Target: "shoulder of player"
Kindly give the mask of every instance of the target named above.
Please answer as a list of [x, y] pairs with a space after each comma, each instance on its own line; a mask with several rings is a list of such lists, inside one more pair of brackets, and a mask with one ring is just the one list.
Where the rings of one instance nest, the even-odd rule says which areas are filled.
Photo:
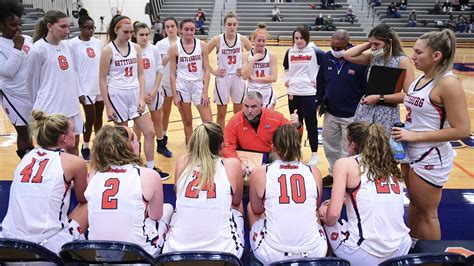
[[160, 176], [158, 172], [153, 169], [148, 168], [144, 167], [139, 167], [140, 171], [140, 175], [141, 177], [150, 178], [160, 178]]
[[86, 168], [87, 170], [87, 165], [85, 160], [84, 160], [78, 156], [71, 154], [70, 154], [66, 152], [62, 152], [61, 155], [61, 163], [63, 166], [64, 170], [68, 169], [73, 170], [77, 170]]

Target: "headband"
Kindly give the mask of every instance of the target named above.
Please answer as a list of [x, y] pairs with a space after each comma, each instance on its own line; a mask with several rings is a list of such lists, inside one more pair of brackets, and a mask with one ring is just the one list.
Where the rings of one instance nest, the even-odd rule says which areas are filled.
[[124, 24], [132, 24], [130, 20], [131, 19], [125, 18], [124, 18], [120, 20], [116, 23], [115, 28], [116, 29], [117, 29]]

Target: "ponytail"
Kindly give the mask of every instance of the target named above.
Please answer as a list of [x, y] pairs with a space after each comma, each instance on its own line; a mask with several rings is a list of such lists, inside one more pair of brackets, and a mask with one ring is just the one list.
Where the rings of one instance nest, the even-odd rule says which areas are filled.
[[32, 111], [31, 118], [32, 122], [29, 124], [29, 130], [31, 139], [35, 139], [38, 144], [43, 147], [53, 147], [58, 145], [60, 135], [67, 133], [69, 128], [69, 118], [61, 114], [56, 114], [48, 115], [42, 110], [37, 109]]
[[48, 33], [48, 24], [52, 24], [57, 23], [59, 19], [68, 17], [66, 14], [60, 11], [54, 10], [50, 10], [45, 13], [44, 17], [37, 22], [35, 26], [35, 31], [33, 37], [33, 42], [35, 42], [42, 38], [46, 37]]

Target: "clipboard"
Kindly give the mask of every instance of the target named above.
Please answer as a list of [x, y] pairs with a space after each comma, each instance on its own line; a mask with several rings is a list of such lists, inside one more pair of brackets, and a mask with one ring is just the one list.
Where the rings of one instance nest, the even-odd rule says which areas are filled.
[[381, 66], [374, 65], [370, 68], [370, 72], [367, 86], [366, 90], [365, 95], [370, 95], [391, 94], [400, 92], [402, 90], [406, 75], [406, 69]]
[[257, 152], [240, 150], [236, 150], [237, 154], [237, 155], [243, 164], [248, 167], [248, 168], [251, 172], [255, 167], [260, 166], [265, 163], [266, 163], [266, 153]]

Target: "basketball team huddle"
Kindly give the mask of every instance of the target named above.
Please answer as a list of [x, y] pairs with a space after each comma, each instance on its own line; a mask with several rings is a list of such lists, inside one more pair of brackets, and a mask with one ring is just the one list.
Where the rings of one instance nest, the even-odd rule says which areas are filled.
[[[48, 11], [38, 23], [33, 38], [21, 35], [21, 5], [9, 4], [1, 8], [0, 66], [2, 106], [17, 131], [17, 153], [21, 160], [14, 173], [7, 214], [1, 225], [3, 237], [22, 239], [38, 243], [57, 253], [63, 244], [78, 239], [127, 241], [140, 245], [152, 255], [176, 251], [223, 251], [241, 257], [244, 251], [244, 213], [250, 228], [250, 249], [257, 260], [264, 264], [291, 258], [335, 256], [349, 260], [354, 265], [375, 265], [387, 259], [407, 254], [415, 239], [441, 239], [437, 211], [443, 187], [452, 168], [454, 157], [449, 141], [469, 135], [470, 127], [466, 99], [461, 84], [451, 71], [456, 45], [454, 34], [449, 30], [425, 33], [416, 42], [411, 60], [404, 54], [397, 35], [386, 25], [378, 25], [369, 34], [369, 42], [352, 47], [335, 45], [340, 41], [348, 41], [347, 31], [339, 30], [334, 33], [330, 52], [325, 53], [311, 42], [308, 27], [298, 26], [293, 33], [293, 46], [287, 50], [284, 61], [284, 84], [288, 89], [289, 121], [275, 110], [276, 96], [271, 85], [278, 79], [277, 56], [266, 48], [267, 32], [264, 25], [259, 25], [250, 38], [237, 34], [238, 16], [230, 11], [223, 20], [226, 31], [207, 42], [196, 39], [195, 19], [185, 19], [179, 23], [172, 17], [162, 21], [166, 37], [154, 45], [149, 43], [150, 27], [122, 15], [115, 15], [109, 24], [107, 45], [94, 38], [94, 21], [88, 15], [79, 18], [80, 35], [68, 41], [70, 20], [67, 15], [59, 11]], [[334, 181], [329, 200], [322, 201], [323, 181], [317, 165], [318, 134], [317, 123], [319, 78], [330, 82], [328, 71], [334, 70], [340, 80], [347, 78], [339, 75], [342, 70], [352, 75], [361, 72], [357, 66], [383, 65], [404, 68], [407, 72], [402, 92], [386, 95], [360, 96], [340, 132], [338, 156], [329, 163]], [[155, 138], [157, 152], [167, 157], [174, 156], [168, 148], [168, 125], [173, 102], [181, 115], [185, 136], [186, 154], [177, 156], [174, 177], [176, 208], [164, 202], [163, 183], [170, 175], [154, 166]], [[259, 142], [264, 135], [267, 142], [259, 152], [271, 153], [272, 161], [248, 171], [235, 154], [235, 149], [246, 149], [241, 143]], [[392, 154], [389, 137], [404, 143], [407, 157], [398, 162]], [[302, 163], [301, 141], [304, 123], [312, 153], [308, 163]], [[215, 76], [214, 103], [217, 107], [217, 123], [213, 123], [209, 90], [211, 74]], [[400, 122], [399, 103], [404, 103], [407, 110], [404, 128], [392, 127], [395, 122]], [[408, 224], [404, 223], [403, 182], [409, 194]], [[198, 110], [202, 123], [193, 129], [192, 104]], [[79, 204], [67, 215], [72, 190]], [[234, 115], [226, 126], [227, 106], [232, 101]], [[217, 67], [209, 65], [209, 55], [214, 49], [217, 56]], [[249, 205], [243, 206], [244, 187], [248, 185]], [[83, 134], [82, 159], [78, 156], [79, 134]], [[107, 121], [113, 121], [114, 125], [102, 125], [102, 112], [105, 107]], [[412, 62], [424, 74], [415, 79]], [[140, 159], [142, 133], [145, 163]], [[83, 123], [80, 107], [82, 103], [86, 119]], [[335, 116], [329, 107], [324, 117]], [[340, 218], [344, 204], [347, 219]], [[90, 146], [92, 128], [96, 134]], [[243, 175], [248, 175], [248, 184], [244, 184]], [[329, 92], [324, 103], [330, 105]], [[355, 66], [345, 71], [344, 64]], [[133, 129], [127, 126], [132, 119]]]

